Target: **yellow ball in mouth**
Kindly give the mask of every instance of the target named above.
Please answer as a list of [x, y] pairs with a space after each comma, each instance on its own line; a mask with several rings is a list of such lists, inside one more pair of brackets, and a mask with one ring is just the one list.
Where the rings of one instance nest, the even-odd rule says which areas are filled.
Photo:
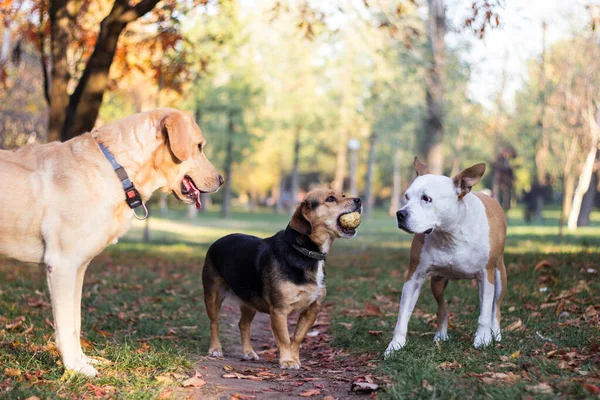
[[341, 226], [346, 229], [354, 229], [358, 227], [360, 225], [361, 221], [361, 215], [358, 211], [342, 215], [339, 219], [340, 223]]

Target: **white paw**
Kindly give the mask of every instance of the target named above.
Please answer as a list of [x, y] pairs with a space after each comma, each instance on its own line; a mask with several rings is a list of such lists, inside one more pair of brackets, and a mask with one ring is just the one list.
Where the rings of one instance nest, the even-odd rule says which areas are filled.
[[449, 336], [448, 336], [447, 332], [443, 332], [439, 331], [441, 332], [436, 332], [433, 339], [434, 342], [444, 342], [449, 340]]
[[243, 357], [244, 359], [245, 360], [254, 360], [258, 361], [259, 360], [259, 356], [254, 352], [256, 351], [251, 351], [244, 353]]
[[474, 344], [474, 348], [479, 348], [491, 344], [493, 338], [491, 329], [486, 329], [484, 330], [478, 330], [475, 337]]
[[68, 376], [72, 373], [76, 373], [85, 375], [89, 377], [95, 377], [99, 372], [91, 365], [87, 362], [82, 359], [73, 363], [65, 363], [65, 374], [62, 376]]
[[384, 358], [386, 359], [392, 355], [395, 351], [399, 350], [404, 347], [406, 342], [406, 338], [404, 337], [400, 337], [402, 338], [393, 338], [391, 342], [389, 344], [385, 352], [384, 353]]
[[209, 356], [214, 357], [223, 357], [223, 354], [222, 349], [209, 349], [208, 354]]

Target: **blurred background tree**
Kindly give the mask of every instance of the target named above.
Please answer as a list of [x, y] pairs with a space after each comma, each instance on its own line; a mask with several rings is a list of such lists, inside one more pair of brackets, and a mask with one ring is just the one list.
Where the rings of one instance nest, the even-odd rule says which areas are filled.
[[[28, 143], [68, 139], [99, 124], [159, 106], [179, 107], [194, 115], [208, 139], [207, 152], [226, 177], [227, 184], [217, 195], [203, 196], [204, 210], [215, 204], [225, 218], [234, 210], [252, 211], [265, 206], [278, 213], [291, 211], [306, 191], [315, 186], [327, 186], [364, 197], [365, 215], [380, 207], [392, 214], [402, 205], [402, 194], [413, 178], [412, 159], [415, 154], [427, 161], [434, 172], [452, 175], [474, 162], [487, 162], [488, 170], [481, 185], [500, 200], [506, 210], [522, 202], [526, 218], [543, 220], [543, 209], [554, 206], [562, 211], [561, 225], [573, 229], [589, 222], [589, 213], [598, 202], [599, 67], [598, 6], [592, 4], [552, 5], [553, 14], [521, 16], [517, 5], [488, 0], [465, 3], [447, 0], [368, 0], [306, 1], [179, 0], [26, 1], [2, 1], [0, 35], [0, 146], [13, 149]], [[535, 49], [520, 54], [521, 76], [514, 77], [515, 57], [510, 44], [484, 46], [511, 30], [538, 37]], [[497, 74], [482, 78], [482, 70], [498, 52]], [[480, 89], [486, 78], [492, 83], [484, 95]]]

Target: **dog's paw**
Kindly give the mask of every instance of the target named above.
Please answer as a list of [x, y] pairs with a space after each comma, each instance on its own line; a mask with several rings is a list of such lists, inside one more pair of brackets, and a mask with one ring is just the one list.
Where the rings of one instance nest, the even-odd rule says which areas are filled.
[[406, 342], [406, 338], [393, 338], [391, 342], [389, 344], [385, 352], [384, 353], [384, 358], [386, 359], [390, 357], [395, 351], [399, 350], [404, 347]]
[[433, 339], [434, 342], [442, 342], [449, 341], [449, 334], [448, 336], [447, 332], [436, 332]]
[[255, 351], [251, 350], [252, 351], [245, 352], [243, 356], [243, 359], [246, 360], [254, 360], [258, 361], [259, 360], [259, 356], [257, 355]]
[[208, 355], [212, 357], [223, 357], [223, 353], [221, 348], [212, 348], [208, 350]]
[[487, 346], [491, 344], [493, 339], [492, 333], [490, 329], [485, 329], [487, 330], [478, 330], [475, 337], [474, 342], [474, 348], [479, 348]]
[[281, 369], [300, 369], [301, 364], [299, 360], [294, 360], [288, 359], [290, 360], [280, 360], [279, 364]]
[[64, 381], [69, 380], [76, 374], [82, 374], [88, 377], [95, 377], [99, 372], [91, 365], [81, 360], [80, 362], [66, 364], [65, 372], [60, 379]]

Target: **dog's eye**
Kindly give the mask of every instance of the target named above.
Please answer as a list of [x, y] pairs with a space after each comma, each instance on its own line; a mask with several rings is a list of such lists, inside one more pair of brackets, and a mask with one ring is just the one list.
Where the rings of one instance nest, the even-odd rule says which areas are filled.
[[409, 197], [406, 193], [405, 195], [405, 198], [408, 202], [409, 198]]
[[198, 150], [201, 151], [202, 151], [203, 147], [202, 143], [201, 143], [199, 144], [198, 145]]
[[421, 200], [427, 203], [429, 203], [433, 200], [428, 196], [426, 195], [422, 195], [422, 196]]
[[335, 202], [336, 200], [337, 199], [333, 196], [329, 196], [326, 200], [326, 202]]

